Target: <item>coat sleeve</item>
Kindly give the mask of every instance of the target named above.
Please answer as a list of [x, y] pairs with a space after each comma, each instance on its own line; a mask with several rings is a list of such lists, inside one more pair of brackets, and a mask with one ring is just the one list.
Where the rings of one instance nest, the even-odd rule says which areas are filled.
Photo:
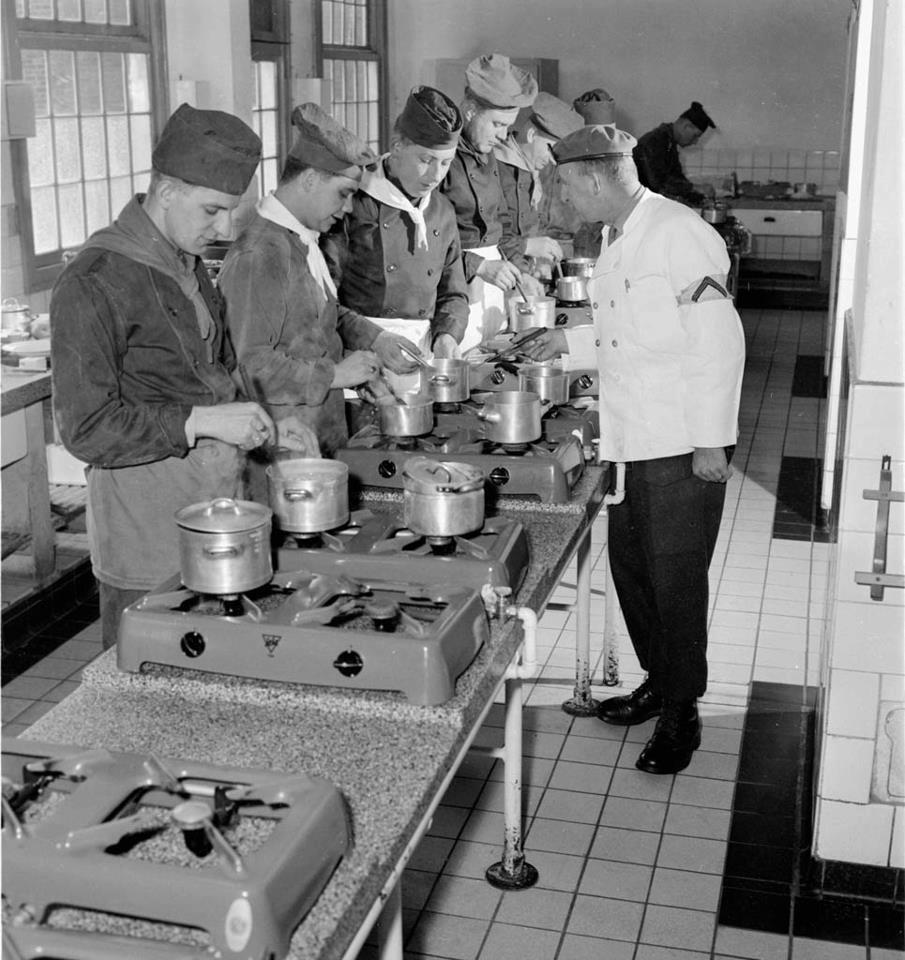
[[54, 291], [50, 307], [53, 407], [64, 446], [77, 458], [97, 467], [124, 467], [153, 462], [173, 456], [183, 457], [188, 449], [185, 426], [193, 406], [183, 402], [140, 403], [123, 394], [121, 386], [123, 369], [122, 361], [127, 345], [123, 321], [100, 276], [63, 274]]
[[323, 349], [306, 350], [306, 329], [294, 336], [285, 334], [287, 329], [294, 330], [298, 317], [290, 318], [290, 311], [305, 311], [306, 305], [292, 291], [290, 280], [290, 258], [288, 249], [265, 239], [249, 247], [230, 251], [220, 272], [219, 287], [226, 301], [226, 318], [242, 375], [254, 399], [271, 404], [323, 404], [332, 385], [335, 364]]
[[338, 330], [344, 346], [348, 350], [366, 350], [371, 348], [377, 337], [382, 331], [380, 327], [366, 317], [347, 307], [338, 304], [337, 308], [338, 318]]

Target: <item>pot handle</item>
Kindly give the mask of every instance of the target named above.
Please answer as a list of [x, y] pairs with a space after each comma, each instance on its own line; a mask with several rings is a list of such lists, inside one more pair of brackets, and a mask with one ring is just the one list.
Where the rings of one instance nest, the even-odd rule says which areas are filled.
[[502, 414], [498, 411], [487, 412], [486, 407], [476, 410], [476, 416], [480, 419], [485, 420], [492, 423], [496, 423], [500, 422]]
[[235, 499], [222, 497], [214, 499], [210, 505], [210, 509], [231, 508], [237, 515], [240, 511]]
[[313, 499], [313, 495], [310, 490], [302, 488], [298, 489], [290, 489], [284, 490], [284, 498], [290, 502]]
[[212, 559], [223, 559], [235, 557], [239, 556], [240, 550], [234, 546], [223, 546], [219, 547], [205, 547], [203, 550], [204, 555]]
[[450, 382], [450, 376], [440, 374], [430, 377], [430, 383], [437, 383], [441, 384]]

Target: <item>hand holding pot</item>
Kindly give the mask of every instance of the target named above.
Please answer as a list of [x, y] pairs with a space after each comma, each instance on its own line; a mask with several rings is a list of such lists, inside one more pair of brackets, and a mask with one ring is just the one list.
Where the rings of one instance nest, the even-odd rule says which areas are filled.
[[370, 351], [353, 351], [345, 356], [342, 360], [335, 365], [333, 382], [331, 386], [335, 388], [355, 387], [372, 379], [380, 368], [380, 362], [376, 354]]
[[568, 346], [563, 329], [545, 329], [543, 333], [520, 349], [521, 353], [536, 361], [543, 361], [553, 359], [568, 352]]
[[382, 365], [397, 374], [405, 374], [413, 372], [418, 366], [411, 356], [405, 353], [402, 346], [416, 355], [420, 355], [420, 351], [416, 345], [406, 337], [387, 331], [382, 331], [373, 343], [372, 347]]
[[314, 430], [297, 417], [292, 415], [276, 422], [276, 447], [295, 452], [309, 458], [319, 458], [321, 453], [317, 436]]
[[525, 252], [526, 256], [541, 258], [558, 262], [563, 259], [564, 253], [559, 242], [552, 237], [542, 236], [532, 237], [527, 239]]
[[433, 354], [436, 359], [452, 359], [458, 357], [459, 353], [459, 346], [454, 337], [449, 334], [439, 334], [435, 339], [433, 343]]
[[477, 276], [505, 291], [513, 290], [522, 279], [522, 274], [514, 265], [507, 261], [501, 260], [483, 260], [477, 272]]
[[211, 406], [197, 406], [192, 409], [190, 420], [194, 430], [195, 437], [210, 437], [235, 445], [247, 451], [274, 440], [276, 432], [271, 416], [258, 404], [253, 402], [234, 402]]

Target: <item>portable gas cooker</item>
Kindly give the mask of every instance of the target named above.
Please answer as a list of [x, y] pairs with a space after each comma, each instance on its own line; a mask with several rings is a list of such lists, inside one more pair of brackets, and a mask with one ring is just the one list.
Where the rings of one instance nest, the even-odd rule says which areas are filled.
[[[549, 406], [541, 419], [544, 441], [555, 443], [565, 437], [575, 437], [581, 447], [585, 459], [596, 459], [595, 440], [599, 439], [599, 415], [596, 409], [570, 403]], [[479, 405], [472, 400], [459, 404], [434, 404], [435, 432], [448, 435], [464, 429], [473, 431], [482, 436], [487, 424], [477, 416]], [[518, 389], [518, 377], [504, 371], [510, 390]]]
[[557, 299], [555, 307], [555, 314], [557, 326], [571, 327], [583, 325], [593, 324], [593, 316], [590, 301], [586, 299], [579, 301], [569, 301]]
[[69, 960], [124, 960], [218, 957], [222, 960], [274, 960], [287, 955], [292, 933], [313, 905], [348, 847], [350, 836], [344, 801], [336, 787], [319, 778], [164, 759], [153, 756], [5, 738], [2, 751], [3, 869], [4, 941], [12, 957], [57, 957]]
[[546, 503], [560, 503], [569, 501], [572, 489], [582, 474], [584, 466], [583, 450], [574, 436], [567, 436], [552, 442], [543, 439], [513, 447], [491, 444], [476, 430], [460, 429], [446, 434], [436, 429], [432, 435], [409, 438], [384, 437], [375, 429], [366, 427], [350, 439], [348, 446], [337, 451], [334, 457], [349, 465], [350, 475], [359, 485], [398, 489], [403, 488], [402, 475], [405, 462], [414, 455], [473, 464], [481, 468], [491, 489], [498, 494], [537, 499]]
[[276, 569], [283, 573], [301, 569], [314, 573], [325, 573], [366, 579], [390, 573], [395, 580], [411, 583], [444, 583], [480, 588], [484, 585], [509, 587], [515, 592], [520, 586], [527, 572], [529, 557], [527, 535], [521, 523], [503, 517], [485, 518], [482, 528], [466, 535], [452, 538], [426, 538], [406, 529], [400, 519], [387, 515], [376, 515], [366, 509], [352, 512], [348, 525], [341, 528], [309, 536], [288, 534], [276, 552]]
[[455, 584], [411, 584], [384, 579], [356, 580], [346, 576], [288, 570], [277, 573], [269, 583], [239, 596], [202, 595], [184, 588], [178, 574], [128, 608], [122, 614], [117, 646], [118, 667], [136, 673], [146, 662], [263, 680], [402, 693], [413, 703], [429, 705], [443, 703], [455, 694], [455, 683], [490, 635], [488, 615], [479, 589]]

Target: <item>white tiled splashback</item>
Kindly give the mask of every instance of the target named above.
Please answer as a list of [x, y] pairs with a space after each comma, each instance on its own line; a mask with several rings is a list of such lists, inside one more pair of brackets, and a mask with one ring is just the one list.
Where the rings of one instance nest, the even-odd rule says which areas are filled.
[[817, 195], [834, 196], [839, 183], [840, 165], [840, 152], [836, 150], [808, 150], [758, 147], [753, 149], [726, 149], [690, 148], [682, 151], [681, 156], [684, 169], [688, 178], [730, 176], [735, 173], [738, 180], [765, 183], [772, 181], [795, 183], [815, 183]]

